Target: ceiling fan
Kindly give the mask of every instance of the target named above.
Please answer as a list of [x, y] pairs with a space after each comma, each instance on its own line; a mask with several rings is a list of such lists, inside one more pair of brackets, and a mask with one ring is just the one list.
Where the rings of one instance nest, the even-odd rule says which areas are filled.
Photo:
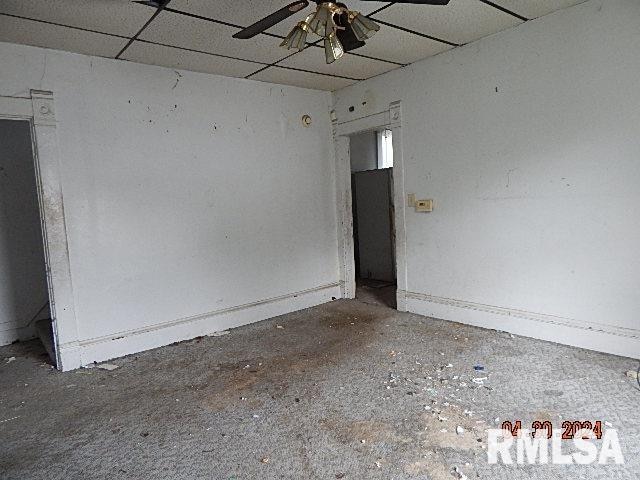
[[[331, 63], [342, 57], [344, 53], [361, 47], [365, 45], [365, 41], [379, 30], [380, 26], [366, 16], [351, 10], [343, 3], [319, 0], [313, 0], [317, 5], [316, 10], [310, 14], [302, 21], [298, 22], [280, 45], [285, 48], [303, 50], [306, 46], [306, 40], [309, 32], [315, 33], [324, 39], [326, 63]], [[233, 35], [234, 38], [243, 39], [252, 38], [307, 7], [309, 0], [299, 0], [288, 5], [249, 26]], [[426, 5], [447, 5], [450, 0], [406, 0], [393, 3], [421, 4]]]

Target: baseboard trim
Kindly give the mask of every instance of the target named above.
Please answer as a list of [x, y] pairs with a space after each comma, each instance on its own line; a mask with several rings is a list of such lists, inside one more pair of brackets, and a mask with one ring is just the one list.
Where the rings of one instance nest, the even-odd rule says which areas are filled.
[[184, 318], [169, 321], [151, 326], [65, 344], [59, 346], [59, 353], [62, 371], [72, 370], [93, 362], [99, 362], [163, 346], [219, 331], [237, 327], [325, 303], [340, 297], [340, 284], [337, 282], [297, 292]]
[[458, 322], [485, 328], [500, 330], [515, 334], [607, 353], [634, 358], [640, 358], [640, 330], [589, 322], [580, 322], [574, 319], [472, 302], [406, 291], [401, 293], [405, 299], [407, 311], [429, 317]]

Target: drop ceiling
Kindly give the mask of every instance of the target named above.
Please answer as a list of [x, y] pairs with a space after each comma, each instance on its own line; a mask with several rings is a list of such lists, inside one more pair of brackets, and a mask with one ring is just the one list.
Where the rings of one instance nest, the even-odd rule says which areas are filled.
[[325, 90], [335, 90], [518, 25], [524, 22], [582, 2], [582, 0], [451, 0], [448, 6], [409, 5], [390, 2], [365, 2], [358, 0], [345, 0], [348, 7], [370, 16], [381, 25], [381, 30], [368, 41], [366, 46], [347, 54], [341, 59], [329, 65], [325, 63], [322, 45], [311, 37], [307, 48], [301, 52], [284, 50], [278, 46], [289, 30], [311, 10], [311, 6], [250, 40], [233, 39], [234, 33], [287, 4], [291, 0], [171, 0], [165, 9], [154, 17], [156, 8], [126, 0], [0, 0], [0, 41], [31, 45], [148, 64]]

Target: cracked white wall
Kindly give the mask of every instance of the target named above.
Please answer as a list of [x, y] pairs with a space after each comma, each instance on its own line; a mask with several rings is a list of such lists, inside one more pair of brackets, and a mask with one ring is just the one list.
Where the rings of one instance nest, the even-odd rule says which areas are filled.
[[[330, 93], [149, 66], [0, 43], [0, 96], [27, 96], [30, 88], [54, 91], [65, 213], [79, 338], [61, 340], [71, 348], [80, 349], [81, 363], [113, 357], [261, 319], [326, 301], [339, 295], [332, 137], [329, 117]], [[307, 129], [300, 120], [305, 113], [312, 116], [313, 124]]]
[[640, 3], [636, 0], [592, 0], [465, 46], [333, 93], [339, 122], [385, 110], [391, 101], [403, 102], [403, 144], [406, 192], [435, 200], [436, 210], [430, 214], [407, 213], [408, 308], [419, 313], [627, 355], [640, 356], [640, 253], [640, 187], [640, 56]]

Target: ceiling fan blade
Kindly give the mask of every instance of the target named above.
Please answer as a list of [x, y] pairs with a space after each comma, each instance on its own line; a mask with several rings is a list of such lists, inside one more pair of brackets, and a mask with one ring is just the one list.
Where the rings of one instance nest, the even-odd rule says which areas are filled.
[[233, 38], [244, 39], [249, 39], [270, 28], [285, 19], [301, 10], [309, 5], [308, 0], [299, 0], [288, 5], [253, 24], [238, 32], [233, 35]]
[[[451, 1], [449, 0], [400, 0], [393, 3], [415, 4], [432, 5], [446, 5]], [[380, 1], [378, 0], [360, 0], [363, 1]]]

